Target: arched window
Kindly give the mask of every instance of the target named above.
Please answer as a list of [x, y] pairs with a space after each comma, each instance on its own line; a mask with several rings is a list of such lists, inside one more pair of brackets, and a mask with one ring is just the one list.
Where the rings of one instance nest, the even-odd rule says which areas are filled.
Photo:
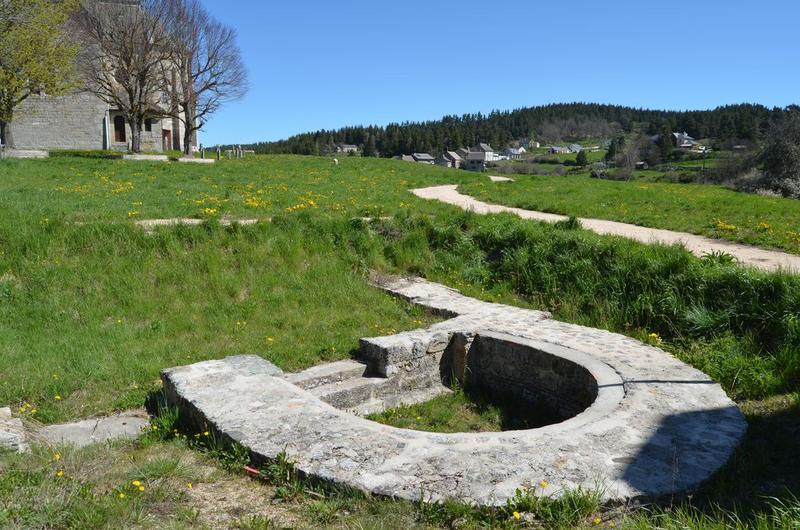
[[119, 115], [114, 117], [114, 134], [115, 142], [120, 143], [126, 143], [126, 125], [124, 117]]

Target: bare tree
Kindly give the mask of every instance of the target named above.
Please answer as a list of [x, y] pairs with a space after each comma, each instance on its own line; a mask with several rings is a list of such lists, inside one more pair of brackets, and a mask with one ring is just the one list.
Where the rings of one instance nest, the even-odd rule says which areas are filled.
[[88, 89], [110, 105], [120, 110], [131, 128], [131, 149], [135, 152], [141, 152], [141, 138], [145, 120], [163, 116], [168, 113], [161, 105], [164, 88], [163, 65], [171, 59], [170, 39], [163, 26], [167, 9], [164, 0], [147, 0], [111, 3], [100, 0], [86, 0], [84, 4], [84, 11], [79, 18], [79, 26], [89, 44], [90, 53], [83, 53], [79, 65], [88, 82]]
[[172, 79], [172, 99], [177, 111], [176, 117], [184, 124], [184, 153], [189, 155], [197, 131], [203, 128], [210, 117], [224, 104], [244, 97], [248, 89], [247, 72], [237, 44], [235, 30], [214, 19], [197, 0], [166, 0], [167, 10], [166, 27], [173, 40], [173, 52], [171, 58], [171, 71], [165, 72], [165, 77]]

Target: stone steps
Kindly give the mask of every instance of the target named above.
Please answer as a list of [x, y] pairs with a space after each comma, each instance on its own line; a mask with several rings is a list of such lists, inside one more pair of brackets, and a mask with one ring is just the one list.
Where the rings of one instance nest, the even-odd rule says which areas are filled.
[[450, 389], [442, 385], [438, 385], [430, 387], [411, 391], [400, 391], [385, 395], [381, 397], [374, 397], [349, 409], [348, 412], [362, 417], [407, 405], [423, 403], [441, 395], [452, 392]]
[[376, 399], [387, 393], [393, 382], [385, 378], [377, 377], [359, 377], [353, 378], [326, 384], [310, 389], [310, 393], [326, 403], [342, 410], [351, 410], [366, 402]]
[[284, 377], [287, 381], [306, 390], [310, 390], [325, 385], [342, 381], [348, 379], [358, 378], [364, 376], [367, 370], [367, 366], [360, 362], [353, 360], [343, 360], [312, 367], [301, 372], [288, 374]]

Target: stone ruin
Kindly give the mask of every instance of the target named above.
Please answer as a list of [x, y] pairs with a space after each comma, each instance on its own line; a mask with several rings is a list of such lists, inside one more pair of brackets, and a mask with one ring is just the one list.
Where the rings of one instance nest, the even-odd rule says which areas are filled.
[[[258, 463], [272, 460], [284, 451], [302, 475], [394, 498], [431, 501], [451, 499], [482, 505], [501, 505], [519, 489], [547, 481], [550, 485], [545, 494], [557, 496], [568, 489], [600, 487], [605, 501], [652, 500], [691, 493], [727, 462], [746, 432], [745, 418], [721, 388], [706, 375], [657, 348], [614, 333], [555, 321], [546, 313], [474, 300], [443, 286], [416, 279], [383, 278], [378, 286], [447, 319], [430, 327], [390, 336], [362, 339], [359, 358], [320, 365], [289, 375], [257, 356], [241, 356], [165, 370], [162, 375], [168, 403], [179, 408], [184, 421], [199, 431], [212, 430], [219, 439], [244, 445]], [[554, 415], [551, 424], [539, 428], [491, 433], [435, 433], [400, 429], [370, 421], [362, 416], [404, 404], [421, 403], [447, 391], [453, 376], [500, 398], [516, 400], [518, 407], [540, 407]]]

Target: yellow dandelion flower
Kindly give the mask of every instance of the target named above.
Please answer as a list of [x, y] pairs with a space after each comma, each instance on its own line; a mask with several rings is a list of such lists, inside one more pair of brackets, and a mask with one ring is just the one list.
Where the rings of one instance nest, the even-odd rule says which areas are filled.
[[56, 473], [56, 477], [63, 477], [64, 473], [64, 471], [62, 470], [58, 470]]
[[207, 437], [209, 436], [209, 432], [208, 431], [204, 431], [206, 432], [203, 432], [203, 436]]
[[144, 486], [140, 486], [139, 485], [138, 490], [141, 492], [145, 491], [145, 487]]
[[190, 481], [190, 483], [187, 483], [187, 489], [191, 490], [193, 489], [193, 485]]
[[55, 395], [54, 398], [56, 401], [60, 401], [62, 399], [60, 395]]
[[601, 524], [602, 522], [601, 518], [599, 517], [595, 517], [593, 520], [593, 525], [597, 526]]
[[518, 511], [514, 511], [513, 514], [512, 514], [515, 520], [519, 520], [521, 519], [521, 515]]
[[134, 480], [130, 483], [134, 486], [137, 487], [141, 486], [141, 482], [138, 480]]
[[53, 459], [54, 461], [58, 461], [62, 458], [61, 457], [60, 453], [56, 452], [55, 454], [54, 452]]
[[118, 495], [119, 500], [120, 499], [124, 499], [126, 497], [125, 493], [120, 492]]

